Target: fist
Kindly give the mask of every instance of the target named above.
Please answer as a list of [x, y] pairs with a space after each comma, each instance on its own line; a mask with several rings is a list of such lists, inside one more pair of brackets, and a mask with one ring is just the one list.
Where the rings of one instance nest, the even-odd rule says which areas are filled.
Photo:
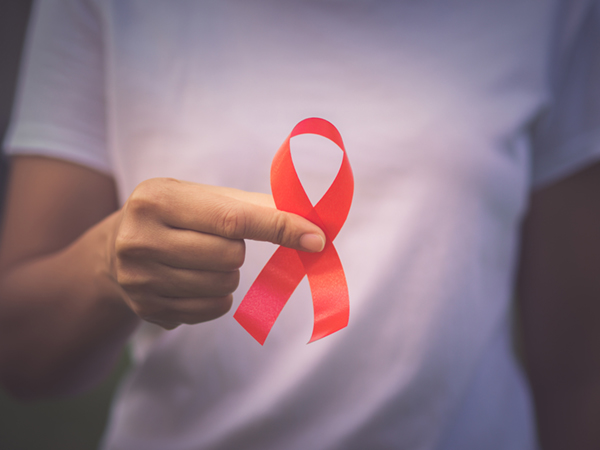
[[111, 251], [113, 276], [124, 291], [124, 300], [138, 317], [171, 330], [182, 323], [193, 324], [218, 318], [231, 309], [232, 295], [239, 283], [239, 270], [245, 259], [245, 239], [266, 241], [304, 251], [321, 251], [325, 242], [324, 233], [314, 224], [296, 215], [275, 209], [272, 196], [161, 178], [148, 180], [138, 185], [123, 207]]

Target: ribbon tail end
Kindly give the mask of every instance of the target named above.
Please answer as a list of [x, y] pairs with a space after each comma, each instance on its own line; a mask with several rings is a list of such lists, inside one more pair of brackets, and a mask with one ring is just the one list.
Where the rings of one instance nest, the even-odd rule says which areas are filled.
[[255, 323], [252, 318], [242, 313], [238, 309], [233, 317], [262, 347], [268, 335], [268, 330], [266, 334], [261, 328], [260, 325]]
[[325, 328], [323, 329], [318, 329], [316, 326], [311, 337], [308, 343], [309, 344], [316, 341], [328, 336], [341, 330], [346, 327], [347, 327], [348, 323], [347, 317], [344, 322], [339, 324], [334, 327]]

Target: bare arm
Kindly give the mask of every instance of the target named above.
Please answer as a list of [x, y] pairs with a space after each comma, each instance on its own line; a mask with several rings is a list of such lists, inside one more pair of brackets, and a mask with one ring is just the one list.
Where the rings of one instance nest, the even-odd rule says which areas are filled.
[[524, 227], [523, 246], [519, 285], [519, 296], [523, 327], [524, 346], [526, 365], [534, 395], [540, 437], [543, 450], [572, 448], [582, 450], [600, 448], [600, 429], [597, 422], [600, 415], [600, 163], [533, 195], [530, 212]]
[[[64, 372], [73, 370], [91, 372], [78, 374], [74, 378], [85, 378], [93, 382], [105, 374], [129, 332], [134, 328], [136, 319], [120, 300], [119, 295], [106, 272], [104, 261], [108, 256], [106, 244], [110, 227], [95, 225], [117, 210], [114, 184], [110, 178], [79, 166], [44, 158], [19, 157], [14, 159], [8, 195], [0, 257], [0, 355], [2, 379], [8, 388], [19, 396], [28, 397], [43, 393], [54, 394], [81, 388]], [[115, 342], [107, 342], [105, 336], [111, 336]]]
[[295, 248], [314, 251], [322, 248], [324, 234], [313, 224], [297, 216], [274, 210], [269, 196], [166, 179], [150, 180], [139, 185], [121, 210], [118, 210], [113, 179], [86, 168], [61, 161], [37, 157], [18, 157], [14, 159], [0, 254], [0, 376], [3, 383], [15, 394], [24, 398], [75, 392], [86, 388], [103, 377], [141, 317], [169, 329], [184, 323], [192, 324], [217, 318], [229, 310], [245, 253], [244, 238], [265, 240]]

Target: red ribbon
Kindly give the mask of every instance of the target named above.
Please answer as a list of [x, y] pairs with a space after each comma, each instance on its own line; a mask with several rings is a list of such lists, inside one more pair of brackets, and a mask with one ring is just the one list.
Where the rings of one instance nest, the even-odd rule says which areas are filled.
[[[307, 275], [313, 299], [314, 315], [314, 327], [310, 342], [320, 339], [347, 326], [349, 315], [349, 301], [347, 283], [341, 263], [333, 242], [345, 221], [352, 201], [354, 185], [353, 176], [340, 133], [330, 122], [319, 118], [308, 118], [297, 124], [274, 156], [271, 168], [271, 187], [276, 206], [280, 210], [297, 214], [313, 222], [324, 231], [326, 238], [325, 248], [319, 253], [303, 252], [280, 246], [262, 270], [234, 314], [234, 318], [262, 345], [285, 304], [302, 279]], [[343, 151], [341, 166], [331, 186], [314, 207], [310, 201], [297, 175], [290, 153], [290, 138], [303, 134], [315, 134], [330, 139]]]

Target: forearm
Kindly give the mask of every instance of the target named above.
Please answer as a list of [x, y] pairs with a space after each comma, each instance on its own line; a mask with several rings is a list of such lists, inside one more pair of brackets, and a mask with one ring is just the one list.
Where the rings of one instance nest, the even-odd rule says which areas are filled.
[[107, 373], [138, 320], [123, 300], [123, 293], [111, 275], [108, 247], [115, 221], [119, 219], [119, 213], [115, 213], [85, 233], [71, 245], [60, 251], [4, 267], [0, 280], [0, 374], [7, 388], [19, 397], [33, 397], [75, 392], [84, 389], [100, 379]]
[[[168, 329], [213, 320], [225, 314], [230, 309], [245, 254], [244, 239], [262, 240], [304, 251], [320, 251], [325, 243], [323, 231], [302, 217], [276, 210], [269, 196], [169, 179], [146, 180], [137, 187], [117, 213], [112, 180], [82, 167], [39, 159], [20, 159], [16, 164], [0, 258], [0, 378], [19, 396], [36, 396], [76, 391], [88, 386], [103, 375], [140, 318]], [[32, 188], [27, 180], [38, 180]]]

